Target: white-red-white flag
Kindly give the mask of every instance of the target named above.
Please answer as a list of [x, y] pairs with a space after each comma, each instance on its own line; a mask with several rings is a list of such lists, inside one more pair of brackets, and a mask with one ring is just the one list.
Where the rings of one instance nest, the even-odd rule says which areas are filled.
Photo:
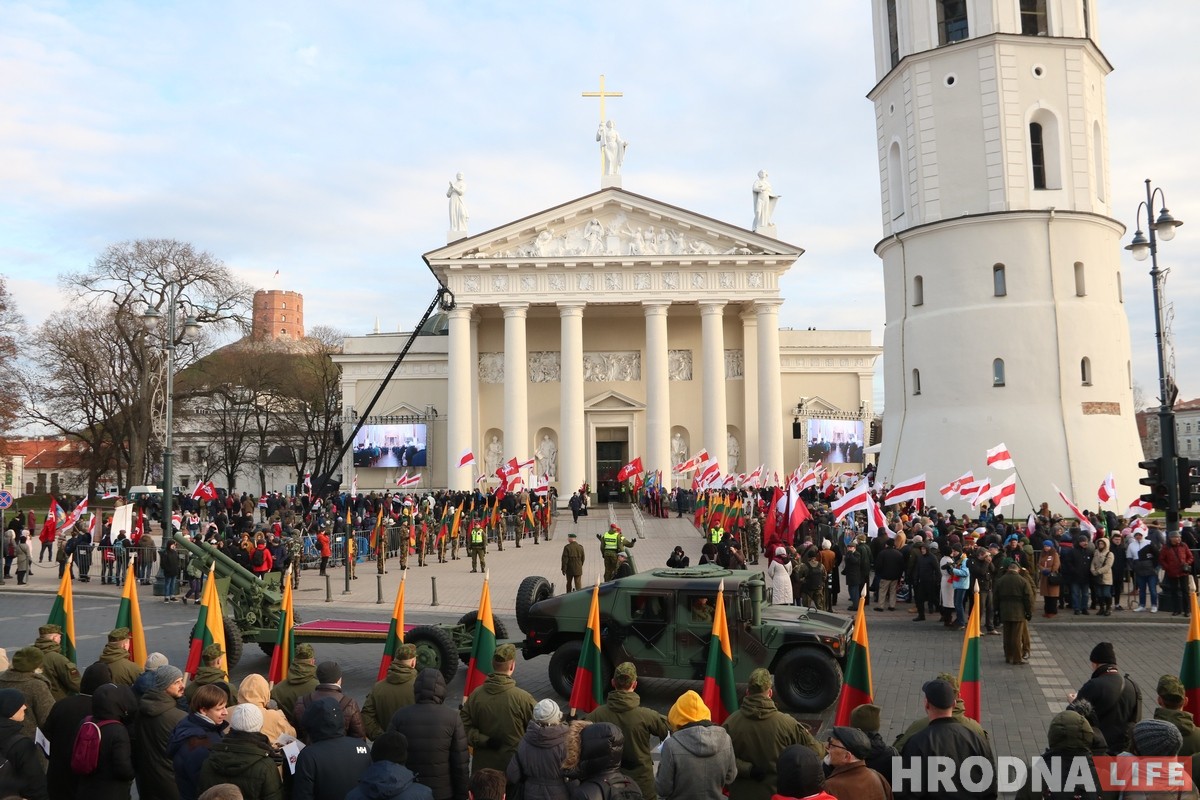
[[458, 463], [458, 467], [461, 468], [475, 464], [476, 460], [474, 455], [470, 448], [467, 448], [461, 455]]
[[1079, 522], [1080, 528], [1087, 531], [1092, 534], [1096, 534], [1096, 529], [1085, 513], [1081, 510], [1056, 486], [1051, 484], [1060, 498], [1069, 508]]
[[357, 473], [352, 478], [352, 495], [357, 496], [358, 492], [358, 484]]
[[988, 498], [991, 501], [993, 510], [998, 509], [1006, 505], [1011, 505], [1015, 506], [1016, 484], [1016, 475], [1014, 471], [1005, 481], [993, 488]]
[[960, 489], [960, 494], [969, 501], [972, 508], [978, 508], [981, 503], [986, 500], [991, 491], [990, 479], [982, 478]]
[[880, 506], [874, 499], [868, 490], [866, 511], [868, 532], [872, 539], [878, 535], [879, 529], [885, 529], [890, 539], [895, 537], [895, 532], [888, 528], [886, 518]]
[[1139, 499], [1133, 501], [1124, 515], [1127, 518], [1135, 518], [1144, 516], [1149, 514], [1155, 509], [1151, 503]]
[[114, 499], [120, 496], [117, 491], [110, 489], [102, 493], [101, 499]]
[[422, 479], [421, 473], [417, 473], [410, 476], [407, 471], [400, 477], [396, 479], [396, 486], [403, 488], [413, 487], [419, 485]]
[[761, 466], [747, 475], [745, 481], [746, 484], [754, 488], [758, 488], [766, 465], [759, 465]]
[[986, 457], [986, 462], [987, 466], [997, 469], [1016, 469], [1010, 453], [1004, 443], [1001, 443], [995, 447], [987, 450]]
[[1098, 489], [1098, 498], [1101, 503], [1113, 502], [1115, 505], [1117, 496], [1116, 492], [1114, 475], [1110, 472]]
[[711, 459], [706, 449], [702, 449], [694, 455], [682, 462], [673, 466], [671, 471], [677, 474], [684, 474], [696, 469]]
[[[529, 459], [517, 462], [517, 470], [525, 469], [533, 468], [537, 460], [534, 458], [529, 458]], [[516, 461], [515, 457], [512, 461]]]
[[869, 488], [865, 480], [851, 491], [832, 504], [831, 509], [835, 516], [835, 522], [839, 522], [847, 515], [853, 512], [868, 509], [867, 503], [870, 499]]
[[306, 472], [304, 478], [303, 485], [305, 489], [307, 494], [311, 497], [312, 492], [311, 473]]
[[899, 483], [888, 492], [884, 498], [882, 505], [887, 506], [914, 500], [924, 501], [926, 497], [926, 474], [921, 475]]
[[944, 498], [948, 500], [957, 495], [963, 486], [974, 481], [973, 473], [970, 470], [941, 488], [939, 492]]
[[1037, 527], [1037, 522], [1036, 515], [1031, 512], [1027, 519], [1026, 531], [1029, 538], [1032, 539]]
[[62, 522], [57, 529], [56, 533], [62, 534], [74, 527], [82, 518], [87, 511], [88, 507], [88, 501], [85, 497], [73, 511], [67, 514]]

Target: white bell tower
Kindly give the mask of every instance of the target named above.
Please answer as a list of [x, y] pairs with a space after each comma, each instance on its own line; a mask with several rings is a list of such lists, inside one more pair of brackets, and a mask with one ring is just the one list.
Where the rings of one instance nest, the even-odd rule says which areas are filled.
[[965, 509], [966, 500], [942, 501], [935, 489], [970, 469], [998, 484], [1008, 474], [984, 468], [984, 450], [1004, 441], [1020, 474], [1016, 507], [1003, 509], [1007, 517], [1024, 517], [1044, 501], [1061, 506], [1050, 485], [1055, 484], [1083, 508], [1096, 508], [1097, 488], [1110, 470], [1115, 474], [1122, 512], [1139, 493], [1137, 461], [1142, 457], [1133, 408], [1129, 334], [1118, 262], [1124, 226], [1110, 217], [1105, 82], [1112, 68], [1097, 45], [1096, 0], [872, 0], [878, 82], [868, 95], [876, 107], [883, 238], [874, 249], [883, 262], [886, 295], [884, 436], [879, 473], [899, 481], [927, 471], [931, 501], [941, 508]]

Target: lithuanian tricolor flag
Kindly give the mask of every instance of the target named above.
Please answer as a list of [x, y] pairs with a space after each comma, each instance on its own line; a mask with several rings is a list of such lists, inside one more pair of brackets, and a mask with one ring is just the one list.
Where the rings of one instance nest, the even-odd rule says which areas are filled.
[[708, 499], [708, 493], [700, 494], [696, 507], [694, 518], [694, 525], [699, 528], [707, 513]]
[[602, 659], [599, 599], [599, 588], [601, 576], [598, 574], [591, 601], [586, 630], [577, 666], [569, 704], [573, 716], [577, 710], [588, 713], [603, 703], [604, 691], [602, 672]]
[[394, 604], [393, 611], [385, 641], [384, 649], [378, 674], [376, 681], [384, 680], [398, 648], [403, 643], [404, 627], [404, 601], [407, 570], [403, 570], [401, 576]]
[[1179, 675], [1184, 686], [1187, 699], [1185, 708], [1195, 714], [1200, 710], [1200, 604], [1197, 599], [1197, 595], [1193, 587], [1189, 594], [1189, 599], [1191, 612], [1187, 642], [1185, 646], [1182, 664]]
[[131, 633], [130, 657], [134, 663], [140, 666], [144, 665], [148, 654], [137, 594], [137, 582], [135, 574], [135, 559], [130, 558], [126, 571], [125, 581], [116, 621], [115, 628], [125, 627], [130, 629]]
[[723, 579], [719, 585], [714, 612], [714, 617], [702, 694], [702, 699], [710, 711], [713, 724], [720, 725], [734, 712], [738, 710], [737, 689], [733, 671], [732, 653], [723, 596]]
[[375, 526], [373, 527], [370, 539], [370, 545], [371, 551], [381, 558], [386, 551], [386, 547], [380, 546], [384, 539], [383, 532], [384, 532], [383, 519], [384, 504], [380, 500]]
[[491, 672], [496, 646], [496, 637], [490, 595], [488, 574], [485, 574], [473, 642], [463, 694], [465, 700], [473, 690], [483, 684]]
[[63, 631], [61, 639], [61, 652], [72, 663], [77, 663], [77, 656], [75, 642], [72, 578], [69, 568], [64, 573], [54, 602], [47, 623], [58, 625]]
[[289, 566], [283, 577], [284, 589], [281, 603], [279, 624], [274, 648], [272, 652], [268, 676], [268, 680], [272, 685], [280, 683], [286, 679], [290, 666], [295, 656], [293, 591], [291, 575], [294, 564]]
[[536, 525], [535, 518], [530, 503], [528, 495], [526, 495], [524, 512], [527, 525], [531, 528]]
[[855, 619], [853, 636], [847, 648], [844, 680], [839, 699], [834, 726], [846, 726], [850, 724], [850, 714], [858, 706], [873, 703], [873, 689], [865, 611], [868, 586], [864, 585], [860, 597]]
[[963, 701], [965, 715], [978, 723], [981, 719], [980, 651], [979, 647], [980, 633], [980, 610], [979, 589], [976, 583], [974, 601], [965, 632], [960, 669], [960, 680], [959, 694]]
[[725, 513], [726, 503], [724, 496], [719, 494], [711, 501], [711, 508], [708, 519], [707, 528], [711, 528], [715, 527], [723, 522]]
[[[210, 569], [203, 592], [199, 614], [192, 633], [192, 640], [185, 669], [185, 673], [194, 678], [202, 662], [202, 652], [209, 644], [218, 643], [222, 650], [227, 652], [223, 622], [223, 612], [220, 597], [218, 593], [214, 562]], [[223, 659], [223, 668], [228, 676], [228, 663]]]

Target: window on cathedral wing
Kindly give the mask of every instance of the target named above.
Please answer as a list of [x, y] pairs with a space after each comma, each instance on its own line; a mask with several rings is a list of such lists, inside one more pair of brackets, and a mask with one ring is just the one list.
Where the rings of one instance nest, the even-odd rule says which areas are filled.
[[897, 0], [887, 0], [887, 10], [889, 37], [890, 55], [890, 62], [892, 67], [897, 66], [900, 60], [899, 49], [898, 24], [897, 13]]
[[1007, 296], [1006, 277], [1006, 269], [1004, 264], [995, 264], [993, 267], [993, 280], [994, 296], [999, 297]]
[[1046, 174], [1045, 153], [1042, 124], [1034, 122], [1029, 124], [1029, 135], [1034, 185], [1034, 189], [1046, 189]]
[[1092, 375], [1090, 359], [1089, 357], [1082, 358], [1080, 367], [1081, 371], [1081, 383], [1085, 386], [1092, 386]]
[[921, 386], [919, 369], [912, 369], [912, 394], [915, 396], [921, 394]]
[[993, 387], [1002, 387], [1006, 385], [1005, 364], [1003, 359], [995, 358], [992, 366], [993, 374]]
[[1035, 36], [1044, 36], [1048, 34], [1047, 21], [1046, 0], [1020, 0], [1021, 34]]
[[1082, 297], [1086, 296], [1085, 269], [1083, 262], [1074, 262], [1074, 272], [1075, 292], [1076, 296]]
[[969, 34], [967, 4], [966, 0], [938, 0], [937, 5], [939, 29], [939, 44], [943, 45], [962, 40], [967, 38]]
[[913, 283], [913, 299], [912, 306], [918, 306], [923, 305], [923, 276], [914, 276]]

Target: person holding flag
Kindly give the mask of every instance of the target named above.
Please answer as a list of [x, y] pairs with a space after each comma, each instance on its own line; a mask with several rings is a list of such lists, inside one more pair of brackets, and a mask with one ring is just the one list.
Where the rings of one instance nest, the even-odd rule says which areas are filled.
[[[490, 673], [476, 691], [471, 691], [463, 705], [460, 715], [469, 745], [473, 748], [472, 776], [485, 768], [495, 769], [504, 773], [531, 719], [536, 702], [528, 692], [518, 687], [512, 677], [515, 667], [516, 647], [510, 643], [494, 647], [494, 632], [491, 638], [495, 653], [486, 662], [490, 668]], [[477, 647], [483, 620], [477, 621]], [[478, 667], [473, 653], [472, 662]]]

